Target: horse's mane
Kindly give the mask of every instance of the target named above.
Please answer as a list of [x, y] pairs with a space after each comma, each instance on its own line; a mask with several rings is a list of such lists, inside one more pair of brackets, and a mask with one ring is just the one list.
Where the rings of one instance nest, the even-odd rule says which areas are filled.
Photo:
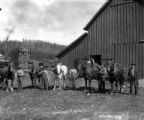
[[126, 74], [127, 70], [126, 67], [118, 63], [115, 63], [114, 66], [114, 73], [120, 72], [124, 74]]

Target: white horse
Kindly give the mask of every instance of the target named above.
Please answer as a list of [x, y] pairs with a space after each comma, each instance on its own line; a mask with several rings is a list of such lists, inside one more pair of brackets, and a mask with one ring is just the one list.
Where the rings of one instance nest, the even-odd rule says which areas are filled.
[[66, 87], [66, 82], [67, 78], [68, 70], [67, 66], [63, 65], [60, 63], [58, 63], [56, 67], [56, 76], [57, 74], [56, 78], [57, 77], [55, 81], [54, 82], [54, 86], [53, 90], [57, 89], [56, 88], [56, 81], [58, 78], [59, 84], [59, 88], [61, 89]]

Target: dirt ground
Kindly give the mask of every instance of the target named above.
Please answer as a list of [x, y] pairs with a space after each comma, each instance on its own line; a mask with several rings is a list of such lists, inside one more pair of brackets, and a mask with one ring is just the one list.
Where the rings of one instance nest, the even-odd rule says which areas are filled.
[[[90, 95], [85, 94], [83, 91], [84, 82], [82, 79], [76, 81], [76, 85], [77, 89], [76, 90], [72, 90], [68, 89], [63, 91], [58, 90], [54, 91], [50, 90], [51, 91], [44, 91], [38, 88], [37, 89], [33, 89], [30, 87], [31, 83], [28, 77], [26, 77], [24, 81], [24, 90], [21, 92], [17, 92], [16, 88], [13, 93], [8, 93], [3, 90], [0, 90], [0, 120], [144, 120], [144, 89], [142, 88], [139, 89], [139, 95], [137, 96], [130, 96], [126, 93], [128, 93], [128, 88], [125, 88], [123, 94], [119, 94], [121, 93], [111, 95], [109, 92], [103, 93], [98, 93], [97, 90], [97, 82], [95, 81], [92, 82], [93, 88], [93, 93]], [[17, 84], [15, 80], [14, 86], [17, 87]], [[109, 89], [109, 87], [107, 84], [107, 89]]]

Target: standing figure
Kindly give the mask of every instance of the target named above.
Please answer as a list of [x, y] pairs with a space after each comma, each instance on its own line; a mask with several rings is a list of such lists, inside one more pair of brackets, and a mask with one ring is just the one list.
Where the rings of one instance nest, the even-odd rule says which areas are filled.
[[[111, 85], [111, 93], [115, 92], [114, 91], [114, 81], [116, 86], [118, 85], [117, 84], [115, 77], [114, 70], [114, 63], [110, 61], [108, 61], [108, 65], [107, 70], [109, 76], [109, 80]], [[118, 87], [116, 87], [116, 88], [117, 88]]]
[[29, 73], [30, 79], [31, 79], [32, 87], [35, 88], [36, 86], [35, 80], [36, 82], [35, 77], [35, 67], [33, 63], [32, 64], [31, 69]]
[[90, 57], [91, 67], [92, 65], [92, 68], [95, 63], [94, 59], [92, 58], [94, 57]]
[[76, 85], [75, 87], [75, 82], [78, 76], [78, 72], [77, 69], [72, 66], [71, 70], [70, 68], [69, 71], [69, 86], [73, 89], [75, 89]]
[[135, 64], [131, 64], [131, 68], [130, 68], [128, 73], [130, 85], [130, 91], [129, 92], [132, 96], [132, 92], [133, 86], [134, 84], [135, 91], [135, 95], [139, 94], [138, 93], [138, 85], [139, 87], [138, 80], [138, 72], [137, 72]]
[[19, 65], [16, 75], [17, 73], [17, 77], [18, 87], [18, 91], [22, 91], [22, 86], [23, 82], [24, 72], [20, 66]]
[[45, 67], [43, 66], [40, 67], [40, 72], [39, 73], [40, 77], [43, 87], [44, 90], [48, 90], [49, 88], [49, 82], [50, 78], [49, 80], [49, 74]]
[[107, 75], [107, 71], [106, 67], [102, 64], [100, 69], [99, 80], [99, 91], [104, 91], [105, 89], [105, 80]]

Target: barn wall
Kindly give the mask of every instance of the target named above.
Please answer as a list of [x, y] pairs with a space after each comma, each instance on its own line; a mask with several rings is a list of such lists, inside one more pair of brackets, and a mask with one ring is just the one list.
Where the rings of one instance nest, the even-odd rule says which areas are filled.
[[90, 49], [89, 54], [96, 55], [101, 54], [103, 59], [107, 58], [107, 59], [111, 58], [116, 62], [118, 62], [128, 67], [132, 63], [136, 63], [138, 69], [141, 77], [144, 77], [144, 69], [143, 71], [144, 65], [143, 59], [144, 51], [144, 46], [143, 44], [139, 44], [139, 41], [144, 40], [144, 5], [140, 3], [136, 2], [132, 0], [127, 1], [123, 0], [119, 1], [120, 0], [113, 0], [103, 11], [89, 27], [88, 29], [89, 35], [88, 33], [89, 49]]
[[84, 36], [80, 42], [79, 42], [71, 47], [71, 48], [68, 49], [66, 53], [62, 56], [60, 58], [61, 62], [69, 67], [72, 67], [74, 65], [74, 61], [77, 59], [84, 58], [86, 56], [88, 56], [88, 41], [87, 36]]

